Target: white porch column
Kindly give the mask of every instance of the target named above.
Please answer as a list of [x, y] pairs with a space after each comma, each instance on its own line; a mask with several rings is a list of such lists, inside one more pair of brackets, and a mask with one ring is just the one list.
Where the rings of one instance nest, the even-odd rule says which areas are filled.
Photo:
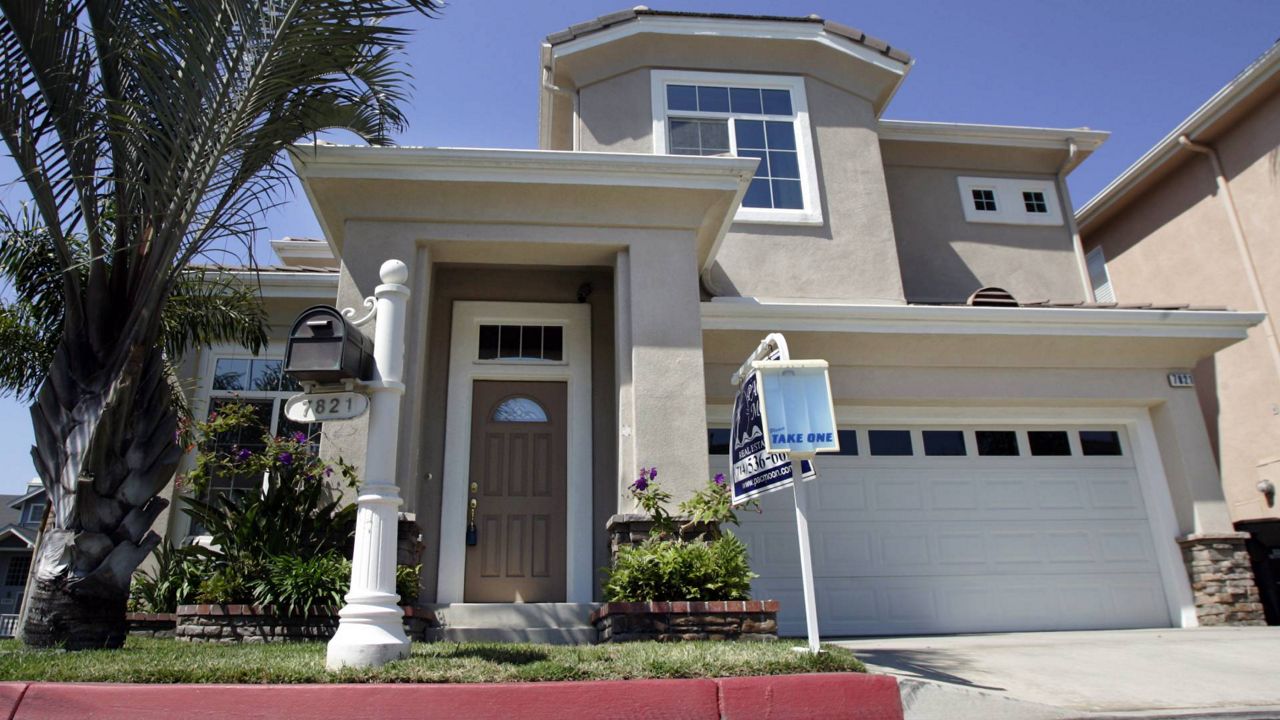
[[398, 260], [387, 260], [380, 268], [382, 283], [375, 288], [376, 306], [374, 345], [375, 379], [367, 383], [371, 397], [364, 479], [359, 489], [351, 585], [335, 636], [328, 644], [326, 665], [330, 670], [345, 667], [374, 667], [409, 656], [410, 643], [403, 629], [403, 615], [395, 589], [397, 514], [401, 501], [395, 475], [401, 397], [404, 393], [403, 375], [406, 307], [409, 295], [407, 265]]

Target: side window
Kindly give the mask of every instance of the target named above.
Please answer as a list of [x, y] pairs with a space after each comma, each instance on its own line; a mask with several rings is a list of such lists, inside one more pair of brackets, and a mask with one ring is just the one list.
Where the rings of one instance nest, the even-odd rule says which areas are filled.
[[1115, 294], [1110, 281], [1104, 254], [1101, 247], [1096, 247], [1086, 255], [1086, 264], [1090, 282], [1097, 302], [1102, 303], [1115, 303]]

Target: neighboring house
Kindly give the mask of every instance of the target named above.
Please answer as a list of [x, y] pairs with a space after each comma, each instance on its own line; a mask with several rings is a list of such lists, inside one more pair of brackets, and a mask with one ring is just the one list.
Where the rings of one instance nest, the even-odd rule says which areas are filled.
[[33, 550], [46, 506], [45, 492], [38, 479], [34, 479], [28, 483], [26, 492], [21, 495], [0, 495], [0, 581], [0, 637], [12, 636], [15, 629], [17, 614], [20, 610], [32, 559]]
[[1269, 312], [1269, 319], [1249, 331], [1249, 338], [1194, 365], [1194, 375], [1213, 449], [1220, 464], [1225, 497], [1235, 528], [1253, 534], [1249, 545], [1270, 623], [1280, 623], [1280, 514], [1275, 495], [1280, 479], [1280, 345], [1277, 340], [1275, 312], [1280, 309], [1280, 128], [1280, 45], [1276, 45], [1207, 101], [1081, 209], [1077, 217], [1097, 293], [1122, 302], [1190, 302]]
[[[607, 526], [635, 510], [627, 489], [641, 466], [658, 465], [662, 484], [680, 500], [725, 467], [733, 372], [768, 332], [785, 332], [794, 356], [828, 359], [841, 427], [841, 455], [819, 458], [811, 523], [822, 631], [835, 635], [1183, 626], [1248, 618], [1227, 598], [1193, 591], [1177, 538], [1232, 529], [1195, 391], [1170, 386], [1165, 377], [1245, 338], [1262, 316], [1221, 311], [1128, 309], [1094, 306], [1063, 178], [1105, 139], [1099, 131], [912, 122], [881, 118], [912, 65], [909, 55], [859, 31], [824, 19], [667, 13], [637, 7], [551, 34], [541, 49], [540, 149], [522, 150], [308, 146], [295, 151], [295, 164], [324, 232], [324, 242], [289, 240], [274, 244], [284, 265], [257, 276], [272, 313], [274, 344], [258, 361], [216, 349], [187, 360], [200, 407], [235, 393], [256, 397], [275, 424], [288, 391], [272, 380], [292, 317], [315, 301], [359, 308], [389, 257], [408, 263], [412, 291], [397, 468], [402, 495], [424, 530], [423, 602], [585, 602], [600, 598], [598, 569], [610, 562]], [[782, 632], [802, 630], [798, 558], [789, 493], [776, 493], [738, 530], [751, 547], [756, 596], [782, 599]], [[364, 421], [326, 424], [321, 452], [363, 462]], [[478, 544], [463, 543], [470, 499], [477, 500]]]

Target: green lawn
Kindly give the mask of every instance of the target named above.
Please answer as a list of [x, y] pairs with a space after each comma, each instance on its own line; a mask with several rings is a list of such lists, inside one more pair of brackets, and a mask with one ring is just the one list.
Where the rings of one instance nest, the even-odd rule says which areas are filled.
[[864, 672], [864, 666], [848, 650], [828, 646], [818, 657], [792, 650], [794, 643], [725, 642], [631, 643], [579, 646], [467, 643], [414, 643], [411, 657], [376, 670], [329, 673], [324, 670], [325, 644], [321, 642], [247, 645], [199, 644], [166, 639], [130, 638], [122, 650], [76, 652], [29, 650], [15, 640], [0, 641], [0, 681], [57, 681], [178, 683], [428, 682], [448, 683], [715, 677], [849, 671]]

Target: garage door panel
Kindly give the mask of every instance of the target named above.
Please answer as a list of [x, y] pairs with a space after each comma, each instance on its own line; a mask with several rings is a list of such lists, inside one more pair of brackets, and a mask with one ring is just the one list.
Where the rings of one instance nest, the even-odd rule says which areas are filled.
[[[1125, 456], [1082, 457], [1075, 442], [1072, 457], [819, 457], [819, 479], [812, 484], [810, 523], [818, 602], [824, 636], [1168, 626], [1170, 618], [1137, 473], [1121, 430]], [[762, 514], [743, 512], [740, 534], [748, 544], [757, 578], [752, 593], [781, 600], [780, 628], [787, 634], [803, 633], [803, 611], [792, 492], [782, 491], [761, 498]]]

